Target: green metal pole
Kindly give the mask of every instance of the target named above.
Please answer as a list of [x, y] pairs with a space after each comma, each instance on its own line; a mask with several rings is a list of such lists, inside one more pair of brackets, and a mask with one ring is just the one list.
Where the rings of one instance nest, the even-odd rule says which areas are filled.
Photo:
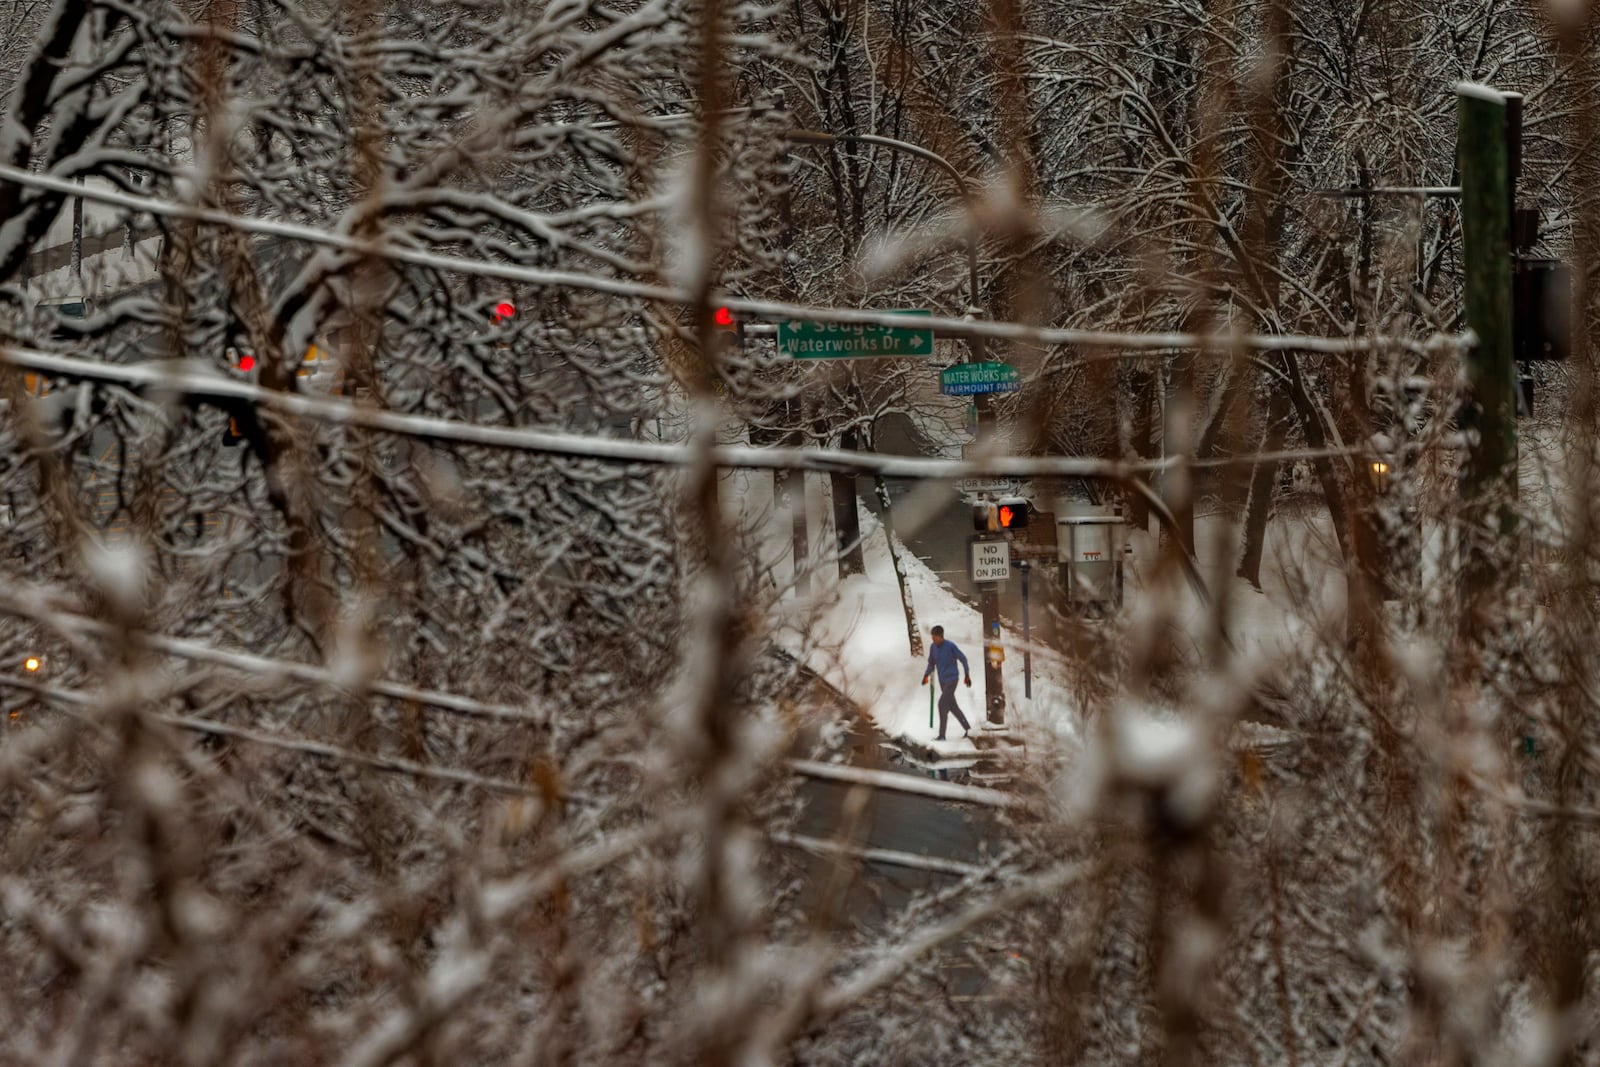
[[1458, 159], [1461, 182], [1461, 210], [1466, 324], [1477, 338], [1465, 355], [1469, 392], [1459, 420], [1470, 444], [1462, 487], [1466, 526], [1466, 577], [1470, 592], [1482, 591], [1495, 580], [1495, 540], [1506, 541], [1514, 534], [1517, 458], [1510, 218], [1510, 180], [1507, 101], [1505, 95], [1481, 85], [1458, 83]]

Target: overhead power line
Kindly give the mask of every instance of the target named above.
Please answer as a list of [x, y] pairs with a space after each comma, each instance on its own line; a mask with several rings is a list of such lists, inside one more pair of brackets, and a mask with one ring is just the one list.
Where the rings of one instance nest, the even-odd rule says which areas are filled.
[[[199, 641], [137, 631], [132, 636], [147, 649], [265, 679], [285, 679], [346, 691], [351, 687], [331, 670], [318, 666], [218, 648]], [[994, 789], [930, 780], [890, 772], [791, 758], [784, 763], [794, 772], [803, 776], [994, 807], [1010, 807], [1022, 803], [1021, 798]], [[481, 702], [456, 694], [419, 688], [383, 679], [373, 679], [366, 687], [374, 693], [476, 717], [543, 723], [546, 716], [530, 710]], [[0, 613], [30, 619], [74, 635], [115, 636], [112, 626], [47, 601], [36, 586], [20, 593], [0, 590]], [[167, 716], [174, 724], [198, 731], [202, 726], [243, 739], [334, 757], [344, 750], [315, 741], [288, 738], [205, 719]], [[92, 697], [79, 691], [52, 687], [32, 678], [0, 675], [0, 686], [11, 686], [79, 706], [92, 703]], [[488, 779], [466, 783], [518, 793], [526, 789], [521, 784]], [[385, 757], [380, 769], [408, 771], [414, 766], [433, 771], [429, 766]], [[463, 771], [448, 780], [466, 782]]]
[[[278, 733], [202, 717], [151, 712], [153, 719], [187, 731], [224, 737], [313, 756], [355, 763], [381, 771], [440, 781], [514, 795], [543, 797], [545, 792], [526, 783], [375, 753], [365, 753], [317, 739], [287, 736]], [[987, 788], [932, 780], [891, 772], [799, 759], [785, 759], [781, 763], [796, 775], [942, 800], [994, 807], [1014, 807], [1026, 804], [1022, 797]], [[79, 708], [93, 708], [98, 701], [94, 693], [48, 685], [30, 677], [0, 674], [0, 687], [27, 691], [56, 703]], [[859, 858], [910, 866], [896, 855], [854, 852]], [[816, 850], [818, 846], [810, 838], [778, 839], [778, 843]], [[950, 863], [944, 872], [964, 875], [977, 873], [978, 868]], [[568, 793], [565, 799], [587, 801], [592, 799]], [[921, 863], [927, 869], [941, 869]]]
[[[545, 791], [525, 783], [478, 774], [474, 772], [418, 762], [398, 757], [356, 751], [345, 747], [309, 738], [293, 737], [206, 718], [162, 713], [151, 713], [155, 720], [187, 731], [225, 737], [302, 754], [359, 764], [380, 771], [468, 786], [499, 793], [543, 798]], [[93, 708], [98, 701], [93, 693], [42, 684], [34, 679], [10, 675], [0, 675], [0, 686], [28, 691], [57, 703], [80, 708]]]
[[[697, 306], [700, 297], [689, 288], [658, 285], [579, 272], [549, 270], [438, 254], [396, 244], [384, 237], [368, 240], [287, 221], [248, 218], [222, 210], [93, 187], [0, 164], [0, 181], [110, 204], [132, 212], [226, 227], [238, 231], [307, 242], [360, 255], [448, 272], [512, 281], [538, 287], [575, 289], [681, 306]], [[1231, 351], [1296, 351], [1334, 355], [1390, 348], [1422, 350], [1426, 343], [1413, 338], [1387, 336], [1336, 338], [1314, 336], [1229, 333], [1125, 332], [1034, 327], [1022, 323], [982, 321], [935, 316], [919, 319], [918, 325], [950, 337], [1010, 340], [1045, 346], [1065, 345], [1146, 350], [1189, 349]], [[896, 312], [811, 306], [714, 294], [714, 302], [753, 318], [904, 327], [905, 319]]]
[[919, 795], [936, 799], [995, 807], [1018, 807], [1026, 803], [1022, 797], [993, 789], [925, 778], [874, 769], [796, 759], [788, 761], [789, 767], [803, 776]]
[[[521, 427], [493, 426], [381, 410], [337, 398], [276, 391], [226, 376], [201, 360], [113, 364], [34, 350], [0, 347], [0, 363], [68, 379], [116, 385], [139, 391], [184, 395], [216, 403], [244, 401], [283, 415], [436, 441], [623, 463], [684, 467], [707, 461], [706, 450], [697, 445], [642, 441]], [[740, 445], [712, 445], [708, 461], [719, 468], [873, 474], [902, 479], [948, 480], [970, 477], [1093, 477], [1119, 481], [1181, 467], [1206, 468], [1365, 454], [1362, 449], [1342, 448], [1286, 451], [1204, 459], [1177, 457], [1133, 461], [1051, 456], [1005, 456], [959, 461], [834, 449], [774, 448]]]
[[[217, 647], [192, 639], [138, 631], [133, 636], [144, 648], [195, 662], [201, 662], [257, 677], [278, 678], [350, 692], [350, 683], [326, 667]], [[428, 706], [469, 717], [543, 725], [549, 717], [540, 710], [481, 701], [461, 695], [375, 678], [366, 683], [366, 691], [386, 698]], [[18, 592], [13, 589], [0, 589], [0, 613], [38, 621], [66, 633], [111, 639], [117, 633], [111, 625], [49, 603], [36, 587]]]

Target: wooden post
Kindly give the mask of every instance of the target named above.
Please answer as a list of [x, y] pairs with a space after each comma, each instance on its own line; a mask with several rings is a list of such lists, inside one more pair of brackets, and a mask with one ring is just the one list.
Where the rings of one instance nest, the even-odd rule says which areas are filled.
[[1496, 541], [1505, 542], [1514, 534], [1517, 458], [1510, 212], [1509, 110], [1505, 95], [1481, 85], [1458, 83], [1458, 161], [1461, 180], [1461, 210], [1466, 324], [1477, 340], [1465, 353], [1468, 393], [1459, 420], [1470, 444], [1462, 484], [1464, 506], [1467, 591], [1470, 597], [1491, 587], [1496, 578]]

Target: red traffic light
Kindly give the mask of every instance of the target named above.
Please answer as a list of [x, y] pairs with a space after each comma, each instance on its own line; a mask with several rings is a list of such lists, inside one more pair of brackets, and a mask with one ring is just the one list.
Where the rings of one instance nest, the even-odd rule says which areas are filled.
[[732, 329], [735, 325], [735, 319], [731, 309], [725, 306], [719, 306], [714, 310], [713, 320], [717, 327], [725, 329]]
[[516, 310], [514, 305], [508, 301], [501, 301], [494, 306], [493, 313], [493, 317], [495, 322], [514, 317]]
[[249, 372], [253, 370], [256, 364], [256, 358], [252, 355], [247, 353], [239, 356], [237, 364], [238, 369], [243, 372]]

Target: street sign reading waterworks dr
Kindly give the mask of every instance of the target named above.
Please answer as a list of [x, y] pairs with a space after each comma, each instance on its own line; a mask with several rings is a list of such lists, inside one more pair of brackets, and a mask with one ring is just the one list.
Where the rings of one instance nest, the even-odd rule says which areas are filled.
[[941, 392], [946, 395], [967, 395], [1018, 391], [1020, 387], [1018, 368], [997, 362], [976, 363], [958, 364], [941, 371]]
[[[925, 357], [933, 353], [933, 330], [924, 328], [855, 324], [826, 323], [801, 320], [787, 320], [778, 322], [777, 338], [779, 354], [794, 359], [874, 358], [887, 357]], [[932, 314], [927, 311], [906, 311], [895, 314], [926, 317]]]

